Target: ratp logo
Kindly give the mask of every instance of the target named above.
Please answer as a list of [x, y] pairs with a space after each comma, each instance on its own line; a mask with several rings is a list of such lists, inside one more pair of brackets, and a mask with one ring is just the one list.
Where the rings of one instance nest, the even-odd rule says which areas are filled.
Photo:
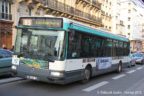
[[19, 65], [19, 58], [13, 58], [12, 63], [12, 64]]
[[18, 63], [18, 59], [14, 59], [14, 63], [18, 64], [16, 63]]

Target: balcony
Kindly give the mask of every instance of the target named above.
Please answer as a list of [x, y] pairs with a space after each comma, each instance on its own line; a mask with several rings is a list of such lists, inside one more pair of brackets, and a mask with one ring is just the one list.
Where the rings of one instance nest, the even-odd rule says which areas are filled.
[[1, 13], [0, 14], [0, 19], [11, 20], [12, 20], [12, 15], [11, 14]]
[[87, 5], [92, 6], [100, 10], [101, 8], [101, 3], [100, 3], [96, 0], [77, 0], [77, 4], [80, 2], [87, 4]]
[[[86, 22], [88, 20], [91, 22], [95, 22], [99, 24], [100, 26], [101, 24], [101, 18], [99, 18], [94, 15], [92, 15], [88, 13], [83, 12], [77, 9], [75, 9], [75, 8], [65, 4], [57, 1], [58, 0], [40, 0], [38, 1], [42, 4], [41, 7], [45, 9], [50, 9], [50, 12], [54, 11], [53, 12], [53, 13], [62, 14], [63, 13], [69, 15], [67, 16], [76, 17], [82, 19]], [[38, 0], [34, 0], [36, 1]]]

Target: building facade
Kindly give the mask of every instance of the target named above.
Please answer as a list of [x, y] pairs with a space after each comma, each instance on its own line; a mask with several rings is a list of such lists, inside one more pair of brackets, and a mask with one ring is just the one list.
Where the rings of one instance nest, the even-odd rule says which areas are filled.
[[129, 38], [131, 42], [130, 43], [131, 47], [129, 48], [131, 48], [131, 52], [142, 52], [143, 48], [142, 43], [143, 39], [142, 34], [142, 28], [143, 22], [140, 21], [144, 20], [143, 11], [142, 13], [141, 9], [144, 9], [138, 4], [143, 3], [138, 0], [137, 1], [136, 3], [134, 0], [121, 0], [121, 18], [124, 22], [125, 30], [125, 36]]
[[120, 9], [121, 5], [120, 0], [113, 0], [112, 5], [112, 33], [120, 35], [125, 36], [125, 32], [123, 31], [125, 31], [124, 26], [125, 28], [124, 23], [124, 22], [121, 18], [121, 7]]
[[4, 46], [9, 49], [13, 48], [12, 47], [12, 26], [13, 24], [11, 12], [11, 5], [13, 2], [12, 1], [14, 0], [0, 0], [0, 48], [4, 47]]
[[102, 4], [101, 8], [102, 12], [102, 24], [103, 26], [101, 28], [110, 32], [112, 31], [112, 13], [113, 3], [112, 5], [113, 1], [114, 0], [101, 0], [101, 4]]
[[[97, 27], [101, 27], [102, 26], [102, 22], [101, 13], [102, 15], [101, 6], [101, 0], [15, 0], [15, 2], [12, 6], [12, 10], [13, 16], [14, 26], [16, 26], [18, 21], [18, 18], [22, 16], [45, 16], [47, 15], [52, 16], [56, 16], [68, 18], [74, 20], [87, 24], [91, 26]], [[16, 33], [16, 29], [12, 29], [14, 30], [13, 35], [13, 45], [14, 45]]]

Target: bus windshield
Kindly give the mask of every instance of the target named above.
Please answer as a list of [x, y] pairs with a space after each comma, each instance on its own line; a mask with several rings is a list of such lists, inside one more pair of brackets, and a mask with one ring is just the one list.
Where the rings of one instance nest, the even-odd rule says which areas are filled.
[[63, 49], [65, 49], [64, 45], [65, 45], [64, 41], [64, 36], [65, 32], [63, 31], [58, 31], [44, 30], [28, 29], [18, 29], [16, 44], [15, 49], [15, 54], [19, 55], [20, 56], [28, 58], [32, 58], [46, 60], [50, 60], [52, 61], [64, 58], [65, 50]]

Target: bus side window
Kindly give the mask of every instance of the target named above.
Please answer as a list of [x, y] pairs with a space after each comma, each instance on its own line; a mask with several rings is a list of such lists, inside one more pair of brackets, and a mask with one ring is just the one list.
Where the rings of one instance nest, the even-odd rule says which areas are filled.
[[112, 39], [107, 39], [107, 45], [105, 50], [106, 52], [106, 56], [108, 57], [112, 56]]
[[95, 57], [96, 55], [96, 49], [95, 38], [93, 37], [91, 37], [90, 41], [89, 39], [90, 49], [90, 55], [91, 57]]
[[82, 41], [82, 57], [89, 57], [89, 53], [90, 47], [89, 37], [88, 36], [84, 36], [83, 34]]
[[118, 56], [123, 56], [123, 42], [121, 41], [119, 41], [118, 52]]
[[117, 56], [117, 54], [118, 42], [117, 40], [113, 40], [113, 56]]
[[124, 53], [123, 55], [126, 56], [129, 54], [129, 45], [128, 47], [129, 44], [125, 42], [124, 45], [124, 49], [123, 47]]
[[69, 34], [68, 41], [68, 58], [79, 58], [80, 57], [81, 47], [81, 34], [80, 34], [77, 32], [74, 31], [72, 32], [67, 33]]

